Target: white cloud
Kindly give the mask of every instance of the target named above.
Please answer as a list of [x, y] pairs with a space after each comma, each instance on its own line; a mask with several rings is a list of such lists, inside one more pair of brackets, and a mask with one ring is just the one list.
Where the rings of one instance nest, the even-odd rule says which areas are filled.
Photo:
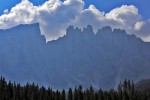
[[34, 6], [30, 1], [26, 0], [22, 0], [22, 2], [18, 4], [10, 10], [10, 12], [5, 13], [1, 16], [0, 17], [0, 29], [7, 29], [16, 26], [20, 24], [24, 24], [39, 23], [41, 32], [41, 34], [45, 35], [45, 36], [48, 41], [53, 40], [55, 40], [65, 35], [66, 31], [67, 28], [71, 25], [77, 26], [81, 28], [82, 28], [90, 24], [91, 25], [92, 25], [96, 33], [97, 29], [101, 28], [104, 26], [110, 26], [114, 28], [119, 28], [124, 29], [130, 34], [134, 34], [139, 37], [143, 39], [145, 41], [150, 41], [150, 30], [149, 28], [150, 24], [150, 20], [143, 20], [141, 15], [138, 13], [138, 9], [134, 6], [132, 5], [130, 6], [124, 5], [120, 7], [114, 9], [107, 13], [102, 12], [97, 9], [96, 9], [94, 5], [90, 5], [88, 9], [84, 9], [84, 1], [80, 0], [64, 0], [66, 1], [62, 2], [59, 0], [51, 0], [47, 1], [43, 4], [40, 6]]
[[9, 13], [8, 9], [6, 9], [2, 12], [5, 14]]
[[11, 9], [11, 10], [8, 14], [4, 14], [1, 16], [0, 17], [0, 28], [2, 29], [6, 29], [16, 26], [20, 24], [29, 24], [38, 22], [36, 17], [37, 17], [36, 15], [37, 13], [35, 5], [34, 7], [33, 4], [27, 1], [22, 1], [22, 2], [18, 4], [14, 7]]
[[45, 35], [48, 40], [55, 40], [59, 37], [61, 37], [66, 33], [66, 29], [69, 28], [67, 27], [74, 24], [74, 19], [75, 21], [76, 17], [80, 15], [80, 11], [82, 11], [83, 6], [83, 2], [79, 0], [68, 0], [63, 3], [58, 0], [56, 1], [57, 0], [52, 0], [47, 2], [42, 6], [38, 8], [39, 15], [38, 16], [38, 21], [40, 24], [41, 33]]
[[141, 38], [145, 41], [146, 41], [150, 42], [150, 20], [146, 20], [148, 21], [140, 21], [135, 24], [135, 32], [137, 36]]
[[140, 31], [144, 23], [145, 22], [139, 21], [141, 22], [137, 21], [134, 28], [135, 28], [136, 31]]

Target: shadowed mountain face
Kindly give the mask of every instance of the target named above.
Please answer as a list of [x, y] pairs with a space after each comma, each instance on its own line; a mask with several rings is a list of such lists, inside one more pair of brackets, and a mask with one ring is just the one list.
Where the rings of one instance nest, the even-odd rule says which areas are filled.
[[39, 25], [37, 23], [32, 25], [22, 25], [6, 30], [0, 30], [0, 74], [8, 79], [22, 83], [30, 82], [34, 82], [46, 86], [50, 85], [54, 88], [62, 89], [77, 85], [82, 85], [85, 87], [92, 85], [96, 88], [108, 89], [116, 86], [118, 83], [126, 78], [136, 81], [140, 80], [144, 78], [150, 78], [150, 43], [145, 43], [133, 35], [127, 35], [125, 31], [118, 29], [113, 30], [109, 27], [105, 27], [94, 34], [92, 27], [88, 25], [87, 28], [84, 28], [83, 31], [77, 28], [76, 29], [72, 26], [68, 27], [66, 36], [62, 37], [57, 40], [46, 43], [45, 37], [40, 35]]
[[150, 79], [144, 79], [140, 81], [135, 84], [135, 89], [138, 91], [143, 91], [147, 90], [148, 91], [149, 90], [150, 92]]

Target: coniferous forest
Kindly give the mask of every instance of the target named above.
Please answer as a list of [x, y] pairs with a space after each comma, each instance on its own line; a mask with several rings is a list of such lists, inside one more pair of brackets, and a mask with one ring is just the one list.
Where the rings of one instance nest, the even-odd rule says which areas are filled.
[[10, 81], [8, 82], [6, 82], [5, 78], [1, 77], [0, 82], [0, 100], [150, 100], [150, 90], [145, 88], [141, 91], [137, 91], [135, 88], [134, 83], [128, 80], [128, 81], [126, 80], [118, 85], [118, 89], [116, 90], [110, 89], [112, 90], [106, 91], [100, 89], [98, 90], [93, 89], [93, 88], [91, 85], [89, 88], [85, 89], [84, 90], [82, 86], [79, 86], [74, 88], [70, 88], [67, 90], [53, 90], [52, 88], [38, 87], [40, 86], [33, 84], [35, 83], [30, 84], [28, 83], [24, 86], [19, 85], [21, 84], [16, 84], [15, 82], [11, 83]]

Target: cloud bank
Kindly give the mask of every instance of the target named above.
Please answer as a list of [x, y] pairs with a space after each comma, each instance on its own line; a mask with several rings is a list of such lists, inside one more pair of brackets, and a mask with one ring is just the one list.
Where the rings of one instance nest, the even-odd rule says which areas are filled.
[[105, 26], [110, 26], [113, 28], [119, 28], [124, 29], [126, 30], [128, 34], [134, 34], [138, 37], [147, 42], [150, 41], [150, 19], [148, 20], [143, 20], [142, 16], [138, 13], [138, 8], [132, 5], [128, 6], [127, 5], [123, 5], [120, 7], [112, 9], [109, 13], [105, 13], [101, 11], [98, 10], [94, 5], [90, 5], [88, 9], [84, 9], [84, 1], [80, 0], [64, 0], [66, 1], [62, 2], [59, 0], [50, 0], [39, 6], [34, 6], [30, 1], [26, 0], [22, 0], [22, 2], [21, 2], [14, 7], [9, 11], [5, 10], [3, 15], [0, 16], [0, 29], [7, 29], [22, 24], [26, 24], [39, 23], [41, 32], [41, 34], [45, 36], [47, 41], [56, 40], [60, 37], [64, 36], [66, 32], [66, 30], [70, 25], [74, 25], [76, 27], [82, 28], [87, 26], [88, 25], [92, 25], [94, 29], [95, 33], [99, 28], [101, 28]]

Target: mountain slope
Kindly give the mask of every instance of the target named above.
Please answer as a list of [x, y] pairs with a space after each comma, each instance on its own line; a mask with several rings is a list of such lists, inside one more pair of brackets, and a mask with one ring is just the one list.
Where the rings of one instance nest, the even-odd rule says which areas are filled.
[[66, 36], [62, 37], [57, 40], [46, 43], [44, 36], [40, 35], [39, 24], [34, 24], [32, 25], [21, 25], [8, 30], [0, 30], [0, 70], [0, 74], [9, 79], [14, 80], [20, 83], [33, 82], [43, 85], [50, 85], [54, 88], [60, 88], [58, 89], [66, 88], [77, 85], [82, 85], [85, 87], [92, 85], [96, 88], [100, 88], [106, 89], [114, 87], [121, 81], [125, 79], [125, 78], [137, 81], [146, 78], [150, 77], [149, 71], [150, 73], [150, 43], [145, 43], [141, 40], [133, 35], [127, 35], [125, 31], [118, 29], [113, 30], [109, 27], [105, 27], [94, 34], [92, 27], [89, 25], [81, 31], [80, 29], [70, 26], [67, 30]]
[[142, 80], [141, 80], [135, 84], [135, 89], [138, 91], [150, 90], [150, 79], [144, 79]]

